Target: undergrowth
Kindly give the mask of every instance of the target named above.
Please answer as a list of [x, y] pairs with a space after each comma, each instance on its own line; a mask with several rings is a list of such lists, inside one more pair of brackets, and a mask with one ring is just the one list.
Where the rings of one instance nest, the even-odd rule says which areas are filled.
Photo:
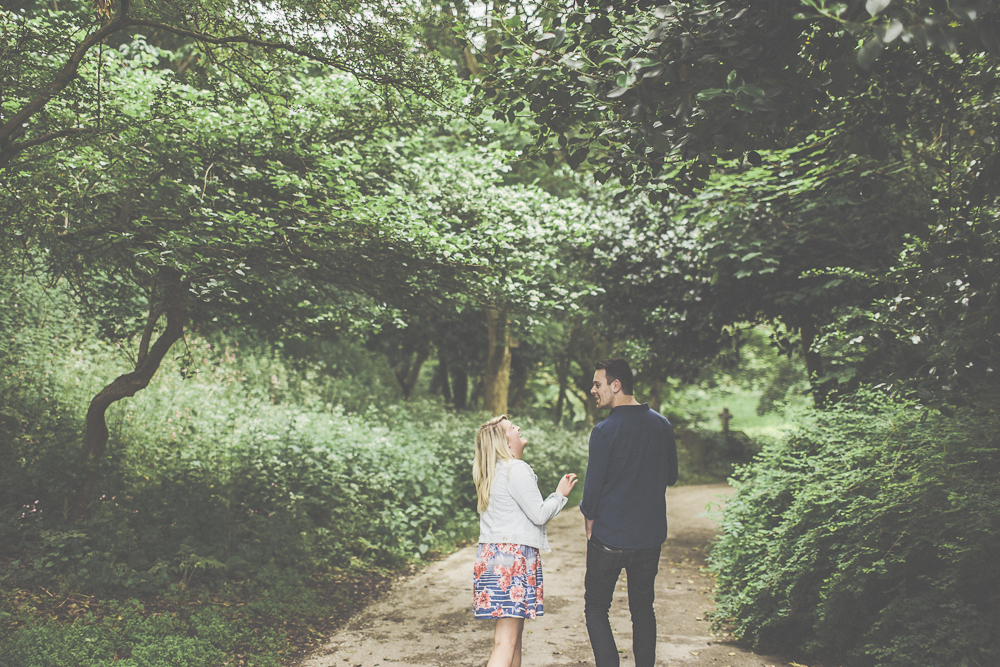
[[[234, 664], [274, 665], [330, 628], [326, 619], [342, 619], [396, 573], [478, 536], [471, 462], [475, 430], [487, 415], [451, 412], [432, 400], [398, 403], [380, 380], [379, 359], [350, 344], [328, 345], [329, 362], [311, 362], [238, 336], [189, 336], [142, 393], [114, 405], [107, 416], [111, 436], [102, 466], [102, 485], [85, 520], [70, 524], [63, 516], [68, 496], [79, 486], [85, 409], [98, 390], [127, 367], [127, 348], [99, 344], [77, 324], [58, 314], [72, 303], [41, 304], [14, 294], [0, 308], [5, 336], [0, 345], [0, 490], [0, 663], [8, 667], [127, 665], [166, 666]], [[554, 489], [561, 472], [585, 470], [586, 434], [563, 431], [545, 423], [519, 419], [531, 443], [525, 454], [546, 494]]]
[[736, 634], [759, 646], [837, 656], [856, 666], [907, 667], [983, 666], [1000, 664], [1000, 576], [994, 562], [1000, 550], [1000, 448], [997, 412], [983, 409], [948, 418], [912, 404], [864, 390], [851, 401], [801, 419], [786, 438], [773, 441], [733, 480], [738, 492], [725, 506], [722, 537], [712, 551], [711, 567], [718, 577], [716, 623], [730, 623]]

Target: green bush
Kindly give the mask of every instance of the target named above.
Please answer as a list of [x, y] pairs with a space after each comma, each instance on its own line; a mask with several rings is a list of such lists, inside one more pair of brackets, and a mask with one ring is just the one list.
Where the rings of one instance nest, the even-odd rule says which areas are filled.
[[[101, 619], [85, 619], [72, 624], [52, 622], [22, 627], [13, 633], [3, 644], [0, 654], [1, 663], [13, 667], [125, 667], [214, 667], [225, 663], [229, 653], [237, 642], [244, 639], [242, 631], [211, 611], [200, 612], [185, 620], [168, 616], [144, 616], [136, 605], [125, 603], [115, 606], [112, 614]], [[258, 642], [274, 638], [278, 633], [268, 630]]]
[[[62, 501], [78, 481], [75, 460], [82, 443], [82, 414], [91, 394], [118, 371], [113, 351], [83, 355], [73, 348], [53, 348], [47, 353], [55, 359], [74, 357], [75, 364], [68, 372], [48, 371], [57, 392], [72, 386], [79, 403], [66, 408], [68, 427], [65, 432], [39, 426], [31, 437], [11, 438], [0, 444], [12, 463], [3, 472], [7, 495], [5, 531], [33, 553], [34, 571], [44, 577], [60, 576], [87, 592], [119, 594], [130, 590], [155, 591], [173, 578], [182, 581], [245, 578], [267, 566], [290, 567], [304, 574], [330, 567], [345, 568], [357, 559], [377, 565], [392, 565], [476, 536], [477, 522], [471, 464], [475, 430], [486, 415], [450, 412], [431, 400], [369, 405], [364, 412], [347, 414], [337, 406], [318, 403], [309, 390], [284, 391], [292, 372], [258, 346], [214, 342], [194, 336], [189, 340], [183, 357], [166, 359], [153, 384], [134, 398], [122, 401], [109, 411], [110, 438], [100, 496], [92, 502], [89, 521], [68, 530], [61, 520]], [[538, 473], [544, 490], [551, 491], [563, 470], [585, 470], [586, 436], [563, 431], [543, 421], [520, 420], [533, 442], [526, 455]], [[35, 376], [26, 370], [20, 378], [26, 404]], [[311, 399], [298, 404], [290, 399], [298, 393]]]
[[474, 536], [477, 524], [470, 466], [474, 432], [482, 416], [449, 414], [440, 408], [414, 418], [403, 407], [391, 409], [391, 417], [370, 412], [365, 416], [323, 413], [292, 405], [256, 404], [251, 411], [231, 411], [230, 432], [223, 438], [215, 424], [217, 403], [197, 408], [208, 416], [181, 418], [171, 424], [187, 432], [178, 439], [136, 438], [130, 446], [116, 443], [117, 457], [101, 496], [92, 503], [90, 520], [71, 531], [50, 527], [39, 530], [33, 570], [41, 576], [60, 575], [86, 592], [118, 594], [132, 590], [154, 590], [171, 579], [183, 582], [244, 579], [268, 567], [291, 568], [304, 576], [333, 567], [346, 569], [356, 559], [378, 566], [392, 566]]
[[[73, 313], [74, 302], [57, 289], [44, 293], [21, 281], [3, 282], [7, 296], [0, 298], [0, 500], [1, 585], [8, 590], [26, 586], [95, 596], [95, 610], [131, 597], [174, 600], [181, 610], [199, 590], [236, 596], [268, 617], [307, 617], [320, 604], [309, 584], [320, 577], [396, 566], [446, 550], [479, 534], [471, 472], [475, 430], [488, 415], [452, 412], [430, 399], [394, 403], [399, 390], [385, 361], [350, 342], [270, 347], [243, 334], [205, 337], [193, 333], [164, 362], [148, 388], [108, 410], [109, 439], [98, 492], [86, 520], [68, 525], [63, 516], [66, 498], [79, 486], [85, 410], [99, 389], [127, 369], [135, 340], [116, 345], [99, 343]], [[131, 607], [85, 619], [55, 622], [12, 605], [0, 610], [0, 664], [21, 667], [74, 664], [144, 666], [220, 664], [237, 643], [260, 664], [279, 664], [280, 634], [247, 635], [243, 625], [206, 612], [187, 619], [158, 617]], [[525, 456], [538, 474], [543, 493], [552, 492], [562, 472], [586, 470], [586, 434], [567, 432], [544, 421], [517, 419], [531, 442]]]
[[63, 499], [81, 482], [78, 465], [82, 448], [82, 414], [99, 386], [100, 378], [94, 377], [94, 365], [89, 361], [94, 354], [108, 355], [111, 350], [92, 341], [94, 329], [76, 317], [66, 317], [77, 309], [66, 289], [43, 289], [36, 280], [13, 278], [0, 269], [0, 445], [0, 552], [17, 546], [26, 533], [37, 539], [39, 526], [47, 515], [61, 513]]
[[853, 665], [893, 667], [1000, 664], [1000, 573], [994, 563], [1000, 549], [1000, 441], [996, 411], [967, 412], [950, 419], [872, 392], [861, 392], [853, 401], [803, 419], [789, 436], [765, 446], [754, 462], [740, 471], [733, 483], [738, 492], [725, 506], [722, 537], [712, 551], [711, 567], [718, 577], [716, 622], [731, 622], [736, 634], [758, 645], [843, 656]]

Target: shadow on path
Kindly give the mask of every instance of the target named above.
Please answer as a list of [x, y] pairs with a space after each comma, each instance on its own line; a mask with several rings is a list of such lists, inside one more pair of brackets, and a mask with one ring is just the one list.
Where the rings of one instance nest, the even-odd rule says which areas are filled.
[[[302, 661], [299, 667], [481, 667], [487, 661], [492, 645], [493, 623], [472, 618], [472, 567], [477, 549], [472, 545], [430, 565], [420, 573], [395, 585], [391, 591], [332, 636], [324, 647]], [[662, 553], [656, 588], [657, 641], [657, 667], [685, 667], [699, 665], [718, 667], [784, 667], [789, 664], [781, 659], [753, 653], [712, 634], [704, 613], [711, 609], [712, 578], [703, 571], [706, 546], [717, 531], [717, 523], [706, 513], [708, 505], [714, 512], [732, 491], [726, 484], [675, 487], [667, 491], [669, 534]], [[525, 624], [523, 663], [526, 667], [560, 667], [568, 665], [594, 665], [583, 616], [583, 588], [586, 546], [582, 517], [576, 508], [568, 506], [549, 525], [548, 531], [552, 552], [542, 554], [545, 582], [544, 616]], [[625, 591], [627, 584], [623, 573], [611, 612], [611, 621], [622, 656], [622, 667], [632, 667], [630, 622]]]

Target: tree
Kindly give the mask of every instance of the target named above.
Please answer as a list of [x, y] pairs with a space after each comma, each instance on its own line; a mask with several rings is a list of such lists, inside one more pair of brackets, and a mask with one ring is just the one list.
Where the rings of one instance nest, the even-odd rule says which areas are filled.
[[3, 93], [0, 115], [0, 168], [31, 168], [23, 153], [53, 144], [57, 150], [101, 131], [104, 118], [103, 103], [116, 93], [104, 84], [101, 60], [105, 43], [128, 44], [138, 35], [169, 37], [197, 47], [184, 61], [199, 60], [209, 67], [205, 72], [242, 81], [246, 87], [235, 91], [255, 91], [268, 97], [287, 94], [281, 73], [289, 64], [305, 60], [330, 70], [348, 73], [374, 89], [386, 100], [400, 100], [399, 92], [412, 91], [431, 100], [441, 100], [447, 70], [425, 52], [412, 48], [412, 13], [401, 5], [373, 3], [314, 6], [282, 2], [260, 5], [203, 4], [198, 2], [160, 3], [126, 0], [98, 4], [96, 17], [86, 3], [66, 2], [63, 10], [51, 9], [44, 3], [7, 0], [0, 11], [0, 77]]
[[[552, 157], [552, 150], [574, 167], [588, 163], [601, 181], [615, 178], [628, 189], [694, 191], [705, 182], [717, 160], [747, 159], [757, 164], [760, 150], [788, 148], [808, 141], [809, 136], [846, 120], [839, 105], [866, 81], [858, 66], [874, 67], [881, 44], [913, 43], [969, 53], [996, 52], [994, 2], [952, 2], [943, 7], [923, 2], [871, 2], [831, 3], [809, 0], [769, 0], [765, 2], [710, 2], [673, 3], [650, 10], [652, 3], [614, 3], [599, 6], [552, 3], [512, 9], [509, 14], [482, 26], [469, 26], [475, 44], [492, 45], [481, 57], [488, 68], [478, 88], [504, 118], [529, 112], [537, 124], [537, 150]], [[887, 72], [900, 80], [928, 65], [924, 52], [895, 47], [881, 55], [908, 66]], [[871, 128], [857, 122], [850, 128], [854, 139], [865, 143]], [[898, 116], [906, 100], [898, 100], [890, 115]], [[859, 49], [859, 35], [872, 37]]]
[[[188, 327], [209, 327], [235, 323], [290, 329], [345, 326], [357, 312], [367, 313], [396, 294], [438, 289], [452, 277], [447, 266], [428, 274], [423, 269], [436, 261], [428, 240], [405, 236], [409, 221], [397, 217], [392, 198], [382, 196], [377, 176], [368, 176], [356, 144], [374, 135], [390, 113], [391, 100], [374, 98], [344, 76], [312, 75], [308, 64], [288, 61], [282, 86], [296, 91], [295, 105], [231, 84], [245, 96], [241, 105], [226, 105], [214, 91], [181, 83], [171, 71], [156, 66], [170, 56], [140, 40], [104, 54], [105, 86], [121, 92], [105, 115], [102, 133], [68, 155], [35, 153], [4, 174], [6, 242], [19, 244], [26, 257], [72, 283], [81, 301], [101, 322], [106, 335], [119, 339], [140, 333], [133, 370], [114, 380], [94, 398], [88, 411], [85, 459], [89, 472], [70, 513], [82, 516], [97, 480], [108, 435], [104, 415], [109, 405], [146, 387], [170, 348]], [[69, 112], [72, 105], [56, 99], [47, 106], [50, 113]]]
[[[530, 111], [537, 122], [537, 150], [592, 169], [599, 180], [617, 178], [622, 198], [641, 193], [668, 209], [648, 233], [642, 216], [635, 218], [635, 237], [652, 239], [646, 277], [610, 296], [610, 303], [642, 304], [645, 311], [661, 313], [648, 321], [647, 341], [665, 333], [673, 348], [689, 352], [737, 321], [779, 318], [799, 335], [799, 346], [813, 373], [818, 401], [833, 387], [901, 379], [937, 396], [953, 384], [937, 373], [964, 374], [962, 363], [905, 350], [912, 340], [929, 340], [895, 320], [893, 303], [920, 288], [928, 299], [942, 279], [937, 263], [948, 263], [951, 289], [976, 292], [976, 335], [990, 333], [989, 265], [958, 268], [953, 248], [993, 243], [992, 210], [998, 189], [991, 111], [996, 102], [995, 3], [784, 3], [686, 3], [649, 10], [627, 6], [561, 8], [550, 5], [533, 14], [519, 13], [493, 24], [492, 66], [480, 89], [499, 106], [498, 115]], [[611, 278], [631, 275], [643, 263], [634, 253], [611, 259]], [[965, 366], [991, 367], [992, 352], [963, 345]], [[969, 341], [975, 336], [936, 325], [932, 346], [949, 350], [944, 328]]]
[[[579, 300], [596, 289], [580, 266], [593, 237], [596, 222], [608, 215], [601, 207], [570, 198], [554, 197], [533, 184], [503, 181], [508, 155], [496, 145], [448, 146], [445, 150], [427, 151], [436, 139], [413, 136], [394, 144], [389, 154], [400, 166], [393, 190], [399, 194], [398, 210], [421, 223], [411, 233], [437, 239], [439, 263], [475, 261], [475, 278], [458, 294], [441, 293], [434, 306], [411, 312], [409, 320], [419, 332], [425, 317], [432, 318], [436, 346], [450, 345], [449, 327], [462, 326], [467, 338], [485, 341], [485, 354], [480, 357], [483, 382], [483, 409], [496, 414], [507, 412], [513, 341], [529, 336], [535, 322], [575, 306]], [[469, 310], [479, 311], [480, 323], [470, 330]], [[471, 359], [466, 353], [458, 365], [465, 366]]]

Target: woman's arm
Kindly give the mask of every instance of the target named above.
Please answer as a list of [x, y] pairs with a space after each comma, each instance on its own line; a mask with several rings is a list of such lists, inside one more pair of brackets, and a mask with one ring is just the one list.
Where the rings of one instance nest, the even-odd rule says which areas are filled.
[[522, 462], [512, 463], [509, 476], [509, 490], [511, 495], [528, 518], [536, 525], [543, 526], [556, 515], [566, 503], [566, 497], [557, 493], [553, 493], [547, 498], [543, 500], [537, 485], [534, 475], [529, 465]]

